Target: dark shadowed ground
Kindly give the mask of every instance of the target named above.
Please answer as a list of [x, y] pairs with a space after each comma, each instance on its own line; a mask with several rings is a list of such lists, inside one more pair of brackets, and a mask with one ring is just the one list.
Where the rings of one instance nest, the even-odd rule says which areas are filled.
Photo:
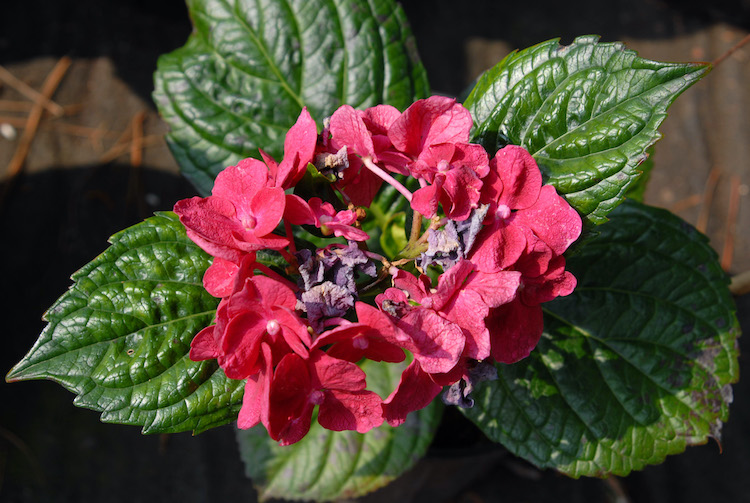
[[[22, 176], [9, 187], [5, 171], [17, 142], [0, 137], [0, 183], [8, 195], [0, 209], [0, 260], [3, 281], [1, 374], [5, 372], [26, 353], [43, 327], [41, 315], [70, 285], [69, 275], [104, 250], [108, 236], [196, 192], [182, 178], [159, 136], [166, 130], [149, 99], [157, 56], [183, 45], [191, 27], [182, 1], [29, 0], [4, 3], [0, 17], [0, 64], [38, 90], [57, 59], [68, 54], [74, 62], [54, 98], [61, 105], [82, 105], [64, 122], [113, 132], [104, 135], [42, 122]], [[0, 502], [173, 502], [256, 501], [237, 454], [231, 425], [200, 435], [142, 436], [138, 428], [101, 424], [98, 413], [73, 407], [71, 394], [52, 382], [29, 382], [10, 385], [0, 381]], [[459, 94], [478, 74], [512, 50], [560, 36], [565, 44], [578, 35], [597, 33], [606, 41], [624, 40], [644, 57], [666, 61], [713, 60], [747, 34], [750, 27], [750, 4], [747, 0], [699, 2], [648, 0], [591, 0], [519, 2], [517, 6], [493, 0], [458, 2], [443, 0], [408, 0], [404, 3], [435, 92]], [[724, 256], [731, 275], [750, 270], [750, 207], [746, 196], [750, 182], [750, 47], [729, 57], [705, 79], [678, 99], [662, 129], [665, 138], [657, 144], [655, 170], [646, 201], [671, 209], [691, 223], [703, 225], [717, 251]], [[541, 472], [499, 450], [479, 454], [459, 450], [435, 450], [397, 485], [367, 497], [366, 501], [462, 502], [618, 502], [610, 484], [599, 480], [573, 480], [551, 472]], [[750, 502], [750, 382], [746, 378], [733, 388], [735, 400], [722, 442], [691, 448], [685, 453], [618, 481], [632, 502]], [[134, 169], [126, 152], [103, 163], [102, 158], [138, 112], [145, 112], [144, 135], [153, 137], [144, 150], [142, 167]], [[750, 295], [736, 299], [744, 331], [750, 330]], [[740, 205], [735, 218], [729, 208], [732, 182], [737, 186]], [[750, 347], [743, 337], [742, 372], [748, 374]], [[0, 86], [0, 100], [21, 100], [19, 94]], [[703, 197], [708, 180], [717, 182], [708, 205]], [[19, 115], [0, 109], [0, 119]]]

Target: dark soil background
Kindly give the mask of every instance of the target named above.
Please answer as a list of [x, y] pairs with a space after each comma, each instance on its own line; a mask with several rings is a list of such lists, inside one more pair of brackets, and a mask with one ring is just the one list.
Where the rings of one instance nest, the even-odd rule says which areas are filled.
[[[70, 285], [69, 275], [106, 248], [106, 238], [158, 210], [170, 209], [176, 200], [196, 194], [181, 177], [163, 141], [154, 141], [144, 150], [142, 167], [134, 168], [126, 153], [102, 162], [108, 149], [137, 113], [145, 113], [144, 134], [157, 137], [165, 131], [149, 98], [157, 56], [183, 45], [191, 29], [184, 3], [177, 0], [49, 0], [5, 2], [0, 13], [0, 64], [37, 90], [57, 59], [68, 54], [74, 61], [54, 99], [62, 105], [82, 104], [78, 112], [60, 120], [83, 127], [107, 129], [108, 135], [80, 134], [43, 120], [21, 176], [11, 184], [5, 171], [17, 141], [0, 137], [0, 190], [7, 195], [0, 207], [0, 261], [5, 292], [2, 308], [0, 372], [4, 373], [28, 351], [43, 327], [41, 315]], [[256, 496], [238, 458], [231, 425], [199, 435], [143, 436], [136, 427], [102, 424], [97, 413], [72, 406], [73, 395], [51, 382], [29, 382], [10, 385], [0, 381], [0, 502], [171, 502], [256, 501]], [[650, 0], [500, 2], [493, 0], [458, 2], [443, 0], [405, 0], [404, 5], [435, 92], [458, 94], [481, 72], [512, 50], [559, 36], [565, 44], [578, 35], [597, 33], [606, 41], [623, 40], [647, 58], [670, 61], [713, 60], [745, 36], [750, 28], [750, 0], [716, 0], [709, 3]], [[365, 501], [466, 502], [750, 502], [750, 383], [746, 378], [734, 387], [735, 402], [721, 442], [691, 448], [659, 465], [617, 480], [570, 479], [549, 471], [540, 471], [498, 449], [479, 453], [461, 449], [435, 450], [395, 485], [366, 497]], [[693, 224], [702, 222], [716, 250], [729, 257], [727, 270], [732, 274], [750, 270], [750, 211], [746, 197], [750, 175], [750, 63], [750, 47], [735, 53], [677, 101], [662, 128], [664, 139], [657, 144], [656, 167], [646, 201], [669, 208]], [[750, 330], [750, 296], [736, 299], [744, 331]], [[729, 206], [732, 182], [740, 195], [739, 213], [733, 216]], [[3, 85], [0, 100], [21, 100], [16, 92]], [[742, 338], [742, 372], [748, 369], [746, 338]], [[444, 430], [440, 436], [456, 439], [453, 431]], [[0, 123], [13, 113], [0, 111]], [[454, 415], [445, 424], [456, 426]]]

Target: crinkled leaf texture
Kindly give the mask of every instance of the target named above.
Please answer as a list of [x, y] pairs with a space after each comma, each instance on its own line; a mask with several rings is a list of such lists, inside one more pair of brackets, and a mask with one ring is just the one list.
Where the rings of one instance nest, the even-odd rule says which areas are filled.
[[183, 172], [205, 196], [209, 193], [217, 172], [245, 157], [258, 157], [259, 147], [280, 161], [286, 132], [293, 124], [304, 105], [319, 123], [343, 103], [362, 108], [385, 103], [403, 109], [429, 92], [426, 73], [418, 57], [414, 40], [401, 7], [391, 0], [188, 0], [188, 6], [195, 28], [185, 46], [160, 58], [155, 76], [154, 100], [171, 129], [167, 140]]
[[167, 433], [190, 430], [197, 432], [235, 420], [241, 404], [244, 382], [227, 379], [214, 361], [192, 362], [188, 355], [191, 340], [198, 331], [212, 323], [218, 301], [207, 293], [202, 286], [202, 276], [212, 259], [186, 237], [184, 228], [173, 213], [161, 213], [113, 236], [110, 248], [73, 275], [74, 285], [44, 315], [49, 323], [30, 352], [8, 375], [8, 381], [46, 378], [57, 382], [76, 394], [75, 404], [102, 412], [102, 421], [143, 426], [144, 433]]
[[611, 220], [567, 263], [580, 282], [573, 294], [546, 304], [544, 336], [530, 357], [514, 365], [498, 365], [499, 380], [482, 385], [476, 393], [476, 406], [466, 414], [490, 437], [515, 453], [541, 467], [552, 467], [572, 476], [622, 475], [662, 461], [667, 455], [681, 452], [689, 445], [703, 443], [710, 437], [718, 439], [732, 399], [731, 384], [738, 379], [738, 325], [728, 283], [706, 238], [680, 219], [664, 211], [628, 201], [611, 214]]
[[681, 64], [656, 62], [643, 59], [620, 43], [599, 43], [596, 36], [578, 37], [571, 45], [562, 48], [555, 39], [512, 54], [481, 76], [465, 103], [474, 118], [473, 140], [482, 144], [492, 154], [507, 141], [524, 147], [534, 156], [546, 178], [581, 214], [588, 225], [605, 223], [607, 214], [623, 201], [627, 188], [640, 174], [639, 164], [645, 159], [646, 149], [659, 139], [658, 127], [665, 118], [667, 109], [677, 96], [707, 73], [710, 67], [706, 64]]
[[[433, 438], [442, 414], [443, 406], [439, 399], [426, 408], [410, 414], [404, 424], [395, 428], [385, 424], [365, 434], [349, 431], [335, 432], [324, 429], [315, 421], [306, 437], [291, 446], [281, 447], [269, 438], [263, 426], [237, 431], [240, 452], [246, 466], [246, 471], [258, 490], [260, 499], [276, 498], [323, 501], [350, 498], [365, 494], [385, 485], [413, 466], [425, 453]], [[367, 375], [368, 388], [384, 396], [394, 389], [406, 364], [387, 364], [367, 360], [361, 364]]]

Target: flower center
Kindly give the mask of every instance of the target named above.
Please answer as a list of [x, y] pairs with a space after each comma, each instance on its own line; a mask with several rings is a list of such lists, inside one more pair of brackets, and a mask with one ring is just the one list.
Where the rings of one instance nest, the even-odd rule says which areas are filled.
[[437, 170], [440, 172], [445, 172], [449, 171], [450, 167], [449, 162], [443, 159], [438, 162], [437, 166]]
[[245, 215], [243, 219], [242, 218], [242, 223], [245, 229], [248, 230], [253, 230], [257, 224], [257, 220], [251, 215]]
[[497, 207], [496, 214], [496, 218], [501, 220], [505, 220], [510, 217], [511, 213], [511, 209], [506, 205], [502, 204]]
[[280, 331], [281, 327], [277, 320], [274, 319], [267, 322], [266, 329], [269, 335], [273, 336], [277, 335]]
[[352, 345], [356, 348], [361, 350], [365, 350], [369, 347], [369, 343], [368, 338], [362, 335], [357, 335], [359, 336], [354, 337], [352, 341]]
[[320, 390], [313, 390], [310, 394], [308, 400], [312, 403], [316, 405], [319, 405], [323, 403], [325, 399], [325, 394]]

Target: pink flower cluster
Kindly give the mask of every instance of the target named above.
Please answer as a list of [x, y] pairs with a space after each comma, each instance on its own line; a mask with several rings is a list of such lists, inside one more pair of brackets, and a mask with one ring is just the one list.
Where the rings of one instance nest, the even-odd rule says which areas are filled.
[[[272, 438], [284, 445], [299, 441], [309, 430], [314, 408], [318, 407], [317, 421], [326, 429], [365, 432], [385, 422], [399, 426], [410, 412], [426, 406], [447, 386], [444, 401], [470, 407], [469, 393], [476, 382], [491, 376], [492, 362], [513, 363], [527, 356], [537, 343], [543, 330], [541, 303], [572, 292], [576, 280], [565, 268], [564, 252], [580, 236], [582, 219], [551, 186], [543, 185], [541, 172], [528, 152], [517, 146], [505, 146], [491, 160], [482, 146], [468, 142], [473, 119], [465, 108], [449, 98], [434, 97], [416, 102], [403, 113], [385, 104], [361, 111], [345, 105], [334, 112], [320, 135], [306, 109], [286, 136], [283, 160], [279, 163], [261, 151], [262, 160], [246, 159], [218, 174], [211, 197], [180, 200], [174, 207], [190, 238], [215, 259], [203, 278], [206, 291], [221, 299], [214, 324], [201, 331], [192, 342], [190, 356], [193, 360], [216, 359], [228, 378], [247, 380], [238, 422], [240, 429], [262, 423]], [[419, 233], [410, 243], [417, 253], [397, 261], [370, 251], [361, 223], [383, 183], [392, 184], [410, 203]], [[397, 387], [385, 398], [367, 389], [366, 374], [357, 363], [365, 359], [396, 364], [408, 358], [412, 358]], [[328, 179], [337, 197], [301, 197], [294, 193], [299, 182], [315, 169]], [[334, 241], [319, 249], [297, 248], [295, 226], [305, 226]], [[286, 269], [270, 267], [258, 259], [259, 250], [269, 250], [286, 261]], [[359, 299], [362, 288], [377, 289], [384, 277], [391, 279], [370, 304]], [[420, 186], [413, 193], [401, 182], [412, 176]]]

